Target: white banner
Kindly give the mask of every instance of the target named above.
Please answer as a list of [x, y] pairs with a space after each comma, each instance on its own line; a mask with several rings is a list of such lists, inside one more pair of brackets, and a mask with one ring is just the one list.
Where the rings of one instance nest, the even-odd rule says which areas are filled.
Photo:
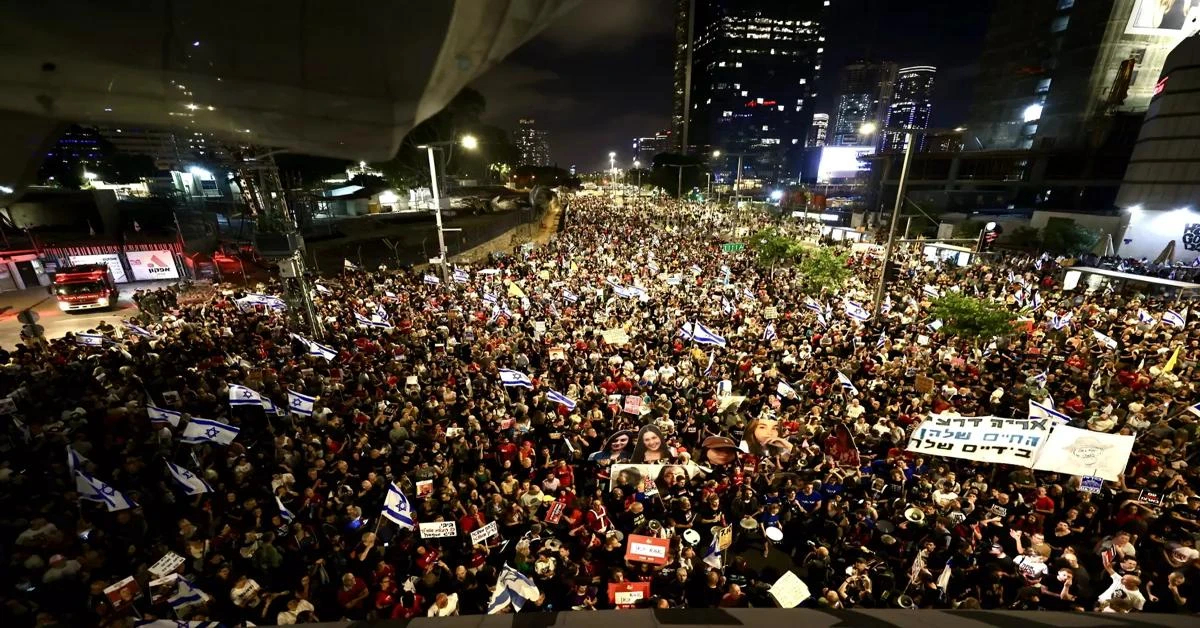
[[1136, 438], [1132, 435], [1107, 434], [1060, 424], [1055, 426], [1046, 445], [1033, 465], [1036, 470], [1049, 471], [1078, 476], [1094, 476], [1109, 481], [1118, 481], [1126, 467]]
[[470, 535], [472, 544], [477, 545], [481, 544], [491, 537], [500, 535], [497, 523], [494, 521], [475, 530], [471, 531]]
[[149, 251], [126, 251], [126, 257], [132, 272], [133, 280], [140, 280], [177, 279], [179, 274], [173, 253], [168, 250], [153, 250]]
[[787, 571], [770, 587], [769, 592], [779, 605], [783, 608], [794, 608], [809, 598], [811, 594], [806, 584], [791, 571]]
[[932, 455], [966, 459], [997, 464], [1012, 464], [1025, 467], [1031, 467], [1048, 438], [1053, 421], [1045, 418], [1024, 420], [1003, 418], [991, 416], [979, 417], [950, 417], [942, 415], [931, 415], [915, 429], [909, 442], [908, 451]]
[[456, 521], [445, 521], [439, 522], [419, 523], [419, 528], [420, 538], [426, 539], [431, 538], [445, 538], [458, 536]]
[[125, 283], [129, 281], [118, 254], [95, 254], [93, 255], [80, 255], [70, 256], [69, 259], [72, 265], [101, 264], [108, 266], [116, 283]]

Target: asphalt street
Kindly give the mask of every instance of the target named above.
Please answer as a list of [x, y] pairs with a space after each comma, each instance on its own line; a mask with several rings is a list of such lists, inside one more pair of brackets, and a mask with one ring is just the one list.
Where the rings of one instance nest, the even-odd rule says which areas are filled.
[[69, 332], [84, 331], [104, 320], [114, 324], [119, 320], [135, 315], [138, 311], [132, 300], [133, 293], [140, 289], [153, 289], [176, 283], [173, 281], [121, 283], [119, 300], [116, 306], [107, 310], [87, 310], [69, 313], [62, 312], [53, 296], [44, 287], [20, 291], [0, 293], [0, 346], [10, 348], [20, 342], [21, 323], [17, 319], [17, 314], [26, 308], [32, 308], [39, 316], [38, 324], [44, 327], [44, 334], [50, 338], [60, 337]]

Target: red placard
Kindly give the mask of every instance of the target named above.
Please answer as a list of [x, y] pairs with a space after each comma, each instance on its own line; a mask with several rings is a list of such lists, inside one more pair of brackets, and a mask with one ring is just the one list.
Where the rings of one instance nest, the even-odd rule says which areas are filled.
[[642, 599], [648, 599], [650, 596], [650, 583], [646, 582], [624, 582], [620, 583], [610, 583], [608, 586], [608, 599], [610, 604], [619, 609], [627, 609], [634, 608], [637, 602]]
[[635, 415], [635, 416], [640, 415], [643, 401], [642, 396], [632, 395], [625, 396], [623, 411], [625, 413]]
[[558, 524], [563, 516], [565, 509], [565, 504], [559, 501], [555, 501], [550, 506], [544, 518], [544, 522], [551, 524]]
[[670, 540], [654, 537], [632, 534], [627, 537], [627, 551], [624, 559], [631, 561], [648, 563], [661, 566], [669, 562], [669, 554]]

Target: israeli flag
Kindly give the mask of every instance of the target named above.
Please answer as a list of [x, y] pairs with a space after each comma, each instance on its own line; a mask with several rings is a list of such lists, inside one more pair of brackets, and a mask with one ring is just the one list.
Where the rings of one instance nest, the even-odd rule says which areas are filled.
[[850, 379], [843, 373], [839, 370], [837, 373], [837, 379], [843, 389], [854, 394], [859, 394], [859, 390], [854, 385]]
[[529, 376], [518, 371], [507, 369], [499, 369], [499, 373], [503, 386], [508, 387], [524, 387], [529, 389], [533, 389], [533, 384]]
[[936, 332], [941, 329], [945, 325], [941, 319], [937, 319], [926, 325], [927, 328], [932, 332]]
[[383, 506], [382, 515], [403, 528], [412, 529], [416, 527], [412, 514], [412, 508], [410, 503], [407, 498], [394, 483], [389, 485], [388, 493]]
[[295, 515], [288, 509], [283, 504], [278, 495], [276, 495], [275, 500], [281, 517], [285, 522], [290, 523], [296, 519]]
[[765, 342], [773, 341], [777, 338], [777, 334], [775, 326], [773, 322], [767, 325], [763, 332], [761, 340]]
[[1053, 402], [1051, 401], [1047, 404], [1040, 403], [1031, 399], [1029, 402], [1028, 414], [1030, 419], [1046, 418], [1065, 423], [1070, 422], [1070, 417], [1053, 409]]
[[336, 358], [338, 354], [336, 350], [330, 347], [321, 344], [311, 340], [308, 344], [309, 348], [308, 354], [326, 359], [328, 361], [333, 362]]
[[257, 392], [247, 387], [235, 384], [229, 385], [229, 402], [230, 406], [249, 405], [263, 406], [264, 400], [262, 396]]
[[1139, 322], [1145, 324], [1153, 326], [1156, 322], [1156, 320], [1149, 312], [1144, 309], [1138, 309], [1138, 318]]
[[886, 344], [888, 340], [886, 334], [881, 332], [877, 340], [875, 347], [877, 350], [883, 348]]
[[651, 259], [647, 261], [647, 266], [651, 272], [657, 274], [661, 268], [658, 263]]
[[332, 294], [332, 290], [322, 284], [316, 283], [314, 286], [317, 292], [325, 294]]
[[68, 463], [69, 471], [73, 473], [77, 470], [83, 469], [84, 464], [89, 464], [90, 462], [87, 458], [78, 453], [75, 449], [69, 446], [67, 447], [68, 457]]
[[644, 289], [633, 286], [626, 287], [618, 286], [614, 286], [613, 289], [616, 294], [624, 298], [638, 298], [644, 296], [646, 293]]
[[387, 311], [383, 304], [381, 303], [376, 306], [375, 314], [377, 318], [383, 321], [389, 320], [389, 316]]
[[192, 605], [203, 603], [211, 599], [206, 593], [195, 587], [183, 577], [177, 578], [177, 592], [168, 598], [168, 602], [171, 607], [177, 611]]
[[732, 315], [735, 311], [733, 304], [726, 298], [722, 296], [722, 307], [723, 311], [727, 316]]
[[870, 313], [859, 305], [851, 301], [846, 301], [844, 304], [844, 309], [847, 316], [852, 319], [860, 322], [864, 322], [870, 319]]
[[488, 293], [484, 293], [482, 299], [485, 304], [494, 305], [499, 301], [495, 295]]
[[1110, 349], [1117, 349], [1119, 345], [1118, 341], [1111, 337], [1096, 330], [1093, 330], [1093, 335], [1096, 340]]
[[715, 359], [715, 351], [710, 351], [710, 353], [706, 368], [703, 374], [707, 377], [711, 376]]
[[1035, 311], [1041, 308], [1043, 302], [1040, 296], [1040, 292], [1034, 292], [1033, 295], [1030, 306]]
[[127, 332], [137, 336], [149, 338], [153, 338], [156, 336], [148, 330], [137, 325], [126, 319], [121, 321]]
[[783, 397], [795, 397], [797, 394], [794, 388], [784, 381], [779, 381], [777, 384], [777, 393]]
[[885, 297], [883, 302], [881, 306], [881, 311], [884, 313], [889, 313], [892, 308], [892, 303], [889, 292]]
[[936, 298], [940, 296], [940, 291], [934, 286], [926, 284], [923, 288], [923, 293], [929, 297]]
[[76, 470], [75, 475], [77, 491], [81, 499], [104, 504], [109, 512], [113, 512], [137, 507], [136, 503], [110, 485], [100, 480], [83, 470]]
[[215, 621], [187, 620], [154, 619], [156, 620], [139, 620], [134, 623], [134, 628], [221, 628], [222, 624]]
[[561, 295], [564, 301], [571, 303], [577, 303], [579, 299], [578, 295], [564, 288]]
[[460, 269], [455, 269], [452, 276], [454, 281], [458, 283], [465, 283], [469, 282], [470, 278], [469, 274], [466, 270]]
[[240, 311], [251, 311], [256, 305], [262, 305], [268, 309], [277, 310], [282, 310], [286, 309], [286, 303], [280, 298], [275, 296], [250, 293], [241, 298], [234, 300]]
[[439, 277], [429, 274], [425, 274], [423, 277], [423, 283], [427, 284], [432, 285], [440, 284], [441, 281]]
[[717, 539], [714, 535], [714, 537], [703, 555], [702, 562], [714, 569], [720, 570], [722, 567], [722, 556], [717, 544]]
[[1048, 373], [1044, 371], [1030, 378], [1030, 381], [1039, 385], [1039, 387], [1045, 387], [1048, 379]]
[[1187, 311], [1189, 310], [1185, 309], [1181, 311], [1183, 313], [1172, 310], [1167, 310], [1162, 316], [1162, 321], [1175, 327], [1180, 328], [1184, 328], [1186, 325]]
[[366, 317], [356, 311], [354, 314], [355, 319], [359, 326], [371, 327], [376, 328], [389, 329], [393, 327], [388, 321], [375, 321]]
[[159, 408], [154, 406], [148, 406], [146, 411], [149, 419], [154, 424], [162, 425], [163, 424], [169, 424], [173, 427], [178, 427], [182, 412]]
[[487, 610], [487, 614], [495, 614], [511, 605], [516, 612], [520, 611], [528, 600], [537, 600], [541, 594], [535, 583], [528, 577], [506, 564], [500, 574]]
[[192, 418], [178, 439], [182, 442], [192, 444], [197, 444], [209, 442], [225, 445], [232, 443], [240, 432], [240, 429], [214, 420], [198, 418]]
[[1188, 407], [1187, 410], [1188, 411], [1196, 415], [1196, 416], [1200, 416], [1200, 402]]
[[824, 313], [817, 313], [817, 321], [821, 326], [828, 327], [828, 321]]
[[546, 395], [548, 399], [556, 403], [565, 407], [570, 411], [574, 410], [577, 404], [576, 402], [560, 392], [551, 389]]
[[103, 346], [106, 340], [104, 336], [98, 334], [78, 333], [74, 336], [78, 345], [87, 346]]
[[715, 346], [725, 347], [727, 343], [725, 338], [717, 334], [699, 322], [693, 323], [685, 323], [681, 329], [681, 334], [687, 339], [692, 340], [700, 344], [717, 345]]
[[358, 266], [354, 264], [350, 261], [348, 259], [344, 259], [344, 270], [358, 270]]
[[295, 392], [289, 389], [287, 392], [289, 411], [294, 414], [306, 417], [311, 417], [313, 413], [314, 409], [315, 398]]
[[173, 478], [184, 488], [186, 494], [193, 496], [209, 492], [213, 492], [211, 486], [203, 479], [198, 475], [183, 467], [167, 461], [166, 463], [168, 470]]
[[1051, 325], [1055, 330], [1061, 330], [1070, 325], [1073, 316], [1073, 312], [1069, 312], [1061, 317], [1054, 313], [1052, 314], [1050, 319]]
[[814, 300], [810, 298], [806, 298], [805, 303], [805, 307], [821, 315], [824, 311], [824, 308], [820, 304]]

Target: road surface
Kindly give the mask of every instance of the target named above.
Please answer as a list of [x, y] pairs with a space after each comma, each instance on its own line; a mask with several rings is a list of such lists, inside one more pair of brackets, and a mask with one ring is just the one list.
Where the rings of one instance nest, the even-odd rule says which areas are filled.
[[85, 331], [104, 320], [114, 325], [118, 320], [135, 315], [138, 311], [132, 300], [133, 293], [137, 290], [155, 289], [175, 283], [174, 281], [120, 283], [120, 293], [117, 307], [106, 310], [87, 310], [70, 313], [62, 312], [53, 296], [48, 293], [46, 287], [0, 293], [0, 347], [11, 348], [21, 341], [20, 336], [22, 325], [16, 317], [24, 308], [32, 308], [40, 317], [37, 323], [45, 328], [44, 334], [49, 338], [58, 338], [69, 332]]

